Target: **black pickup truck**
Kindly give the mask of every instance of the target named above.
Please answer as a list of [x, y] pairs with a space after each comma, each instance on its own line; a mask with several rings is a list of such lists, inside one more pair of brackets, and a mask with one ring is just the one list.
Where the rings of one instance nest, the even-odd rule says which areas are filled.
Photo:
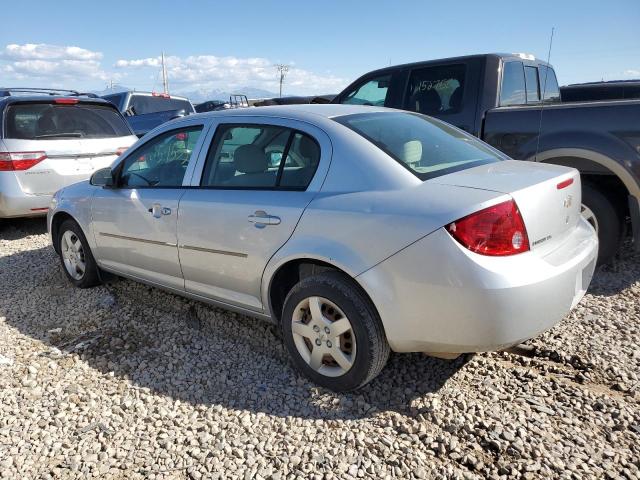
[[630, 219], [635, 246], [640, 249], [640, 100], [626, 100], [563, 103], [553, 68], [545, 62], [524, 54], [483, 54], [429, 61], [388, 67], [365, 74], [350, 85], [334, 99], [333, 103], [378, 105], [418, 112], [441, 119], [471, 133], [515, 159], [552, 163], [574, 167], [581, 172], [583, 187], [582, 194], [583, 214], [598, 231], [600, 242], [599, 263], [606, 263], [616, 254]]
[[115, 105], [126, 118], [131, 128], [137, 136], [141, 137], [154, 128], [170, 120], [194, 113], [195, 109], [190, 101], [183, 97], [178, 97], [162, 93], [150, 92], [129, 91], [106, 95], [102, 97]]

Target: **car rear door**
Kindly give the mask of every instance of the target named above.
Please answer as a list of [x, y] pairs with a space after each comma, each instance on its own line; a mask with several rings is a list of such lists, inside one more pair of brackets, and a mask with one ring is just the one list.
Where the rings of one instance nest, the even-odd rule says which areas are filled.
[[242, 124], [234, 124], [231, 119], [220, 122], [211, 134], [210, 146], [203, 150], [191, 187], [181, 199], [178, 218], [178, 234], [179, 254], [187, 292], [218, 301], [259, 311], [263, 310], [260, 292], [262, 277], [266, 264], [276, 251], [289, 239], [306, 207], [317, 193], [326, 174], [332, 154], [331, 143], [324, 132], [305, 123], [282, 119], [242, 116]]
[[179, 290], [185, 289], [177, 251], [177, 225], [178, 203], [185, 190], [185, 179], [190, 178], [198, 152], [201, 147], [206, 125], [201, 121], [185, 123], [169, 128], [149, 139], [127, 155], [115, 169], [116, 185], [112, 188], [100, 188], [92, 198], [92, 219], [96, 245], [96, 258], [99, 264], [109, 270], [135, 277], [142, 280]]

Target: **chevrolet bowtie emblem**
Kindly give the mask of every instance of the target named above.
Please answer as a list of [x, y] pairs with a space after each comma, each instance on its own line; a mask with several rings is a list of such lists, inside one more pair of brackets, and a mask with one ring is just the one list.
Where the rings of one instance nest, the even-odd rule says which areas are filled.
[[564, 207], [567, 208], [571, 207], [572, 203], [572, 196], [570, 195], [564, 199], [563, 204]]

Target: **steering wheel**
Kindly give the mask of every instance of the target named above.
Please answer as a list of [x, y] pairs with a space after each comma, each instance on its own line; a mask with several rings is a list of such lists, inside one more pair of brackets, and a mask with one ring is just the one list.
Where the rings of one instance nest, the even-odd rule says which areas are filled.
[[154, 184], [154, 183], [145, 177], [137, 173], [133, 172], [128, 172], [129, 175], [134, 175], [140, 178], [146, 182], [148, 186], [153, 186]]

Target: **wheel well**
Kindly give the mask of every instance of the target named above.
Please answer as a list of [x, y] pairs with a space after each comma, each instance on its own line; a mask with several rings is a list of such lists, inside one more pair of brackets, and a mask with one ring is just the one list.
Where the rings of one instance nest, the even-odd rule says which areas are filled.
[[601, 164], [594, 161], [578, 157], [557, 157], [546, 159], [541, 163], [547, 163], [566, 166], [575, 168], [580, 171], [582, 183], [590, 186], [596, 189], [613, 202], [615, 209], [622, 213], [622, 218], [629, 216], [628, 197], [630, 192], [624, 183], [613, 171]]
[[54, 249], [59, 254], [57, 243], [55, 240], [58, 236], [58, 230], [60, 226], [65, 220], [74, 218], [66, 212], [59, 212], [54, 215], [52, 220], [51, 227], [51, 236]]
[[286, 297], [292, 288], [302, 279], [323, 271], [331, 270], [343, 273], [350, 278], [353, 278], [347, 273], [333, 265], [319, 260], [305, 259], [293, 260], [281, 266], [271, 279], [269, 291], [269, 297], [271, 308], [275, 321], [279, 322], [280, 320]]

